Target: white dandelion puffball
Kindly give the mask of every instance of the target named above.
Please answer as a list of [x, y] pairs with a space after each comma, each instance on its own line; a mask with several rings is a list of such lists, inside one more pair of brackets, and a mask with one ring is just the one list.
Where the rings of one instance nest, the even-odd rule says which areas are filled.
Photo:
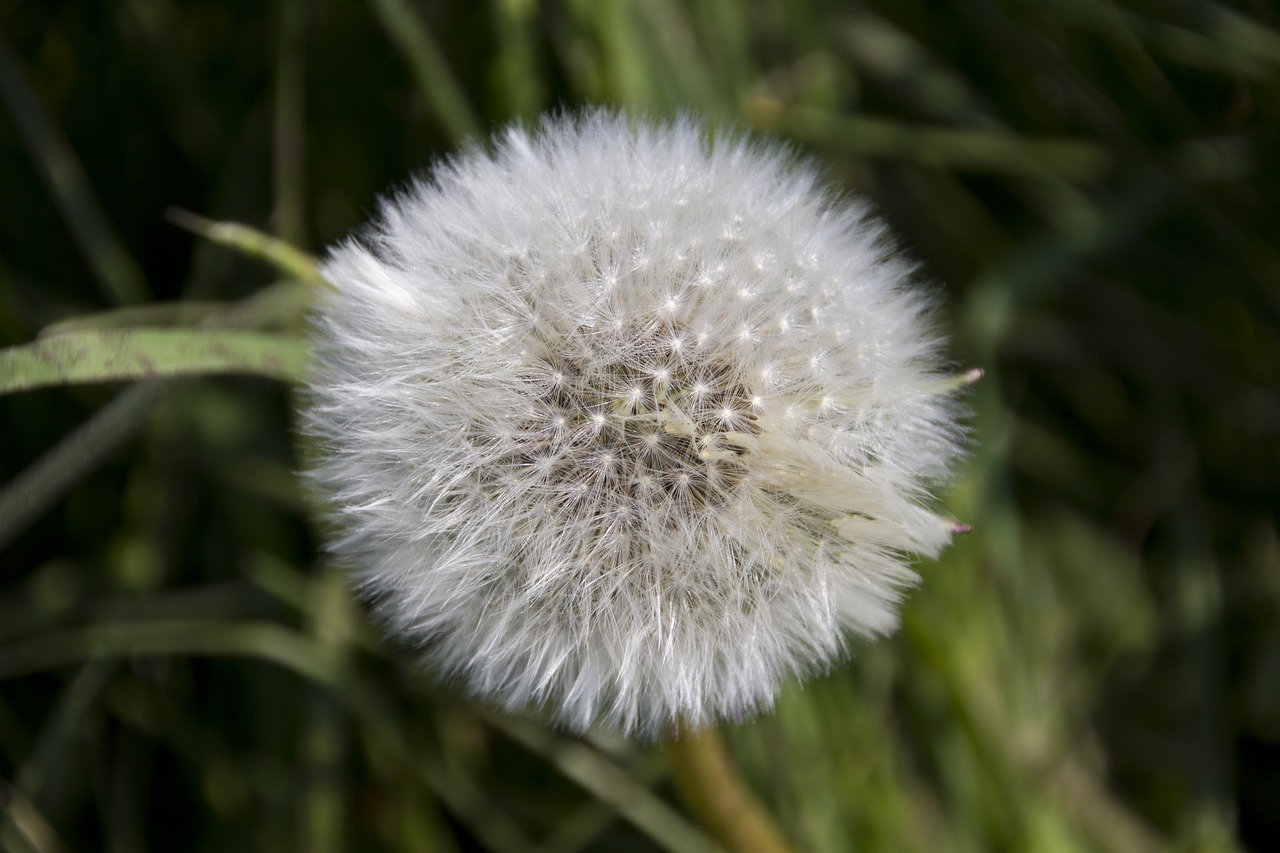
[[917, 580], [908, 560], [938, 554], [958, 527], [926, 507], [957, 451], [957, 408], [910, 264], [894, 255], [884, 228], [862, 204], [836, 199], [790, 154], [729, 134], [707, 135], [689, 120], [652, 125], [604, 111], [501, 132], [490, 150], [470, 149], [384, 202], [372, 229], [332, 251], [321, 271], [334, 286], [314, 319], [315, 365], [303, 418], [318, 447], [310, 475], [333, 526], [330, 548], [393, 631], [419, 646], [433, 669], [507, 708], [539, 706], [569, 730], [601, 724], [649, 739], [681, 721], [698, 725], [770, 706], [782, 681], [822, 669], [841, 653], [847, 636], [891, 633], [902, 590]]

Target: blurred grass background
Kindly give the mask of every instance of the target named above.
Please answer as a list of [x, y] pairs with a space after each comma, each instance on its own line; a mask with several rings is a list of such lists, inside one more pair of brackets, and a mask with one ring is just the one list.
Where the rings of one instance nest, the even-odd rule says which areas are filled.
[[[811, 684], [789, 688], [775, 713], [727, 730], [745, 774], [799, 849], [821, 851], [1266, 851], [1280, 847], [1280, 169], [1280, 11], [1272, 3], [1135, 0], [867, 0], [492, 0], [0, 2], [0, 344], [24, 343], [50, 322], [147, 300], [235, 301], [274, 281], [269, 269], [174, 229], [162, 216], [170, 204], [259, 226], [318, 251], [365, 220], [377, 195], [475, 134], [555, 108], [607, 102], [666, 116], [681, 110], [792, 142], [843, 186], [871, 197], [937, 286], [953, 329], [955, 362], [987, 369], [972, 395], [974, 451], [949, 505], [976, 530], [923, 572], [900, 633]], [[416, 671], [411, 655], [381, 639], [339, 581], [321, 566], [294, 478], [289, 389], [262, 380], [224, 379], [39, 391], [0, 399], [0, 503], [15, 533], [0, 551], [0, 841], [10, 850], [706, 850], [707, 840], [681, 810], [659, 753], [601, 735], [581, 740], [479, 708]], [[38, 499], [11, 484], [33, 464], [50, 489]]]

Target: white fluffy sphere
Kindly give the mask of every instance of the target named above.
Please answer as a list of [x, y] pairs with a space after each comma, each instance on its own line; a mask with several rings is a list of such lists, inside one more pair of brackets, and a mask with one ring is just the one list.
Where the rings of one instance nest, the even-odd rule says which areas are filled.
[[304, 419], [319, 448], [310, 474], [333, 523], [332, 549], [392, 628], [419, 646], [436, 669], [508, 708], [539, 705], [572, 730], [600, 723], [649, 738], [679, 720], [700, 723], [769, 706], [782, 680], [824, 667], [841, 652], [846, 635], [878, 636], [894, 629], [901, 590], [915, 581], [910, 555], [937, 555], [956, 527], [927, 508], [928, 493], [956, 454], [956, 413], [911, 265], [894, 255], [883, 227], [862, 204], [834, 199], [787, 153], [731, 135], [708, 136], [689, 121], [649, 125], [604, 111], [501, 133], [490, 152], [469, 150], [385, 202], [372, 230], [332, 251], [321, 272], [335, 286], [314, 320], [316, 359]]

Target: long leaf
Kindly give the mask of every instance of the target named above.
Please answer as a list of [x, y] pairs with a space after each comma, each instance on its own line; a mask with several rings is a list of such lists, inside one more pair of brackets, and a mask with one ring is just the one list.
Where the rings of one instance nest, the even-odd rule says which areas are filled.
[[300, 339], [259, 333], [160, 329], [89, 331], [60, 334], [0, 351], [0, 394], [75, 383], [164, 378], [215, 373], [246, 373], [294, 382], [303, 375], [307, 359], [307, 345]]

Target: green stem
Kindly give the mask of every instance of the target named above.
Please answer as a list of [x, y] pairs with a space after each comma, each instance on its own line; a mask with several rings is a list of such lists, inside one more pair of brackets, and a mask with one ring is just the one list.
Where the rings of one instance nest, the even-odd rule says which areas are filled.
[[792, 849], [761, 804], [747, 788], [733, 764], [720, 732], [712, 726], [697, 728], [682, 724], [665, 742], [664, 746], [677, 788], [689, 808], [732, 853], [791, 853]]

